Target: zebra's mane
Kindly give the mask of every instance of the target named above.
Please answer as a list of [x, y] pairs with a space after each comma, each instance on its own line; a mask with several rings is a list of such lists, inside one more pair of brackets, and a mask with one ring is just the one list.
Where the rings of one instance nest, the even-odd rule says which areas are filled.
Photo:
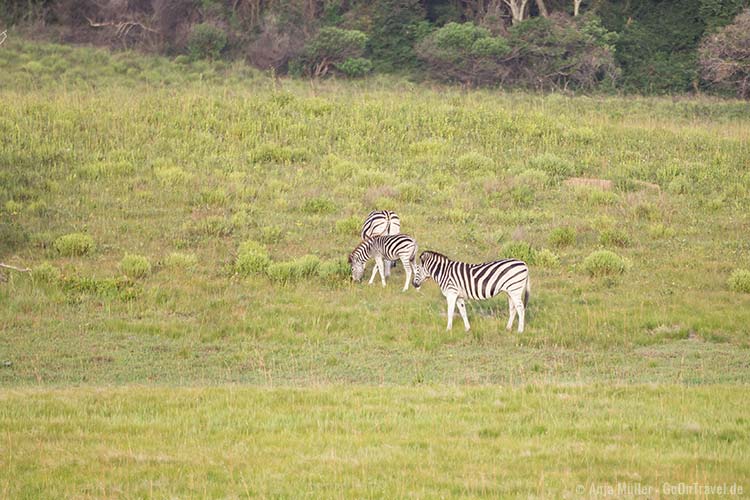
[[420, 256], [420, 260], [427, 254], [433, 255], [439, 257], [449, 260], [451, 260], [449, 257], [441, 253], [434, 251], [426, 250], [425, 252], [424, 250]]

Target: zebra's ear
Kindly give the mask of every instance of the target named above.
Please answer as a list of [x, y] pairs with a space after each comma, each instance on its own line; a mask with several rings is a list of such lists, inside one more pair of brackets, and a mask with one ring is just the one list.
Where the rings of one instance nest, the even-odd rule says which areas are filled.
[[352, 257], [350, 253], [348, 256], [348, 263], [351, 264], [352, 262]]

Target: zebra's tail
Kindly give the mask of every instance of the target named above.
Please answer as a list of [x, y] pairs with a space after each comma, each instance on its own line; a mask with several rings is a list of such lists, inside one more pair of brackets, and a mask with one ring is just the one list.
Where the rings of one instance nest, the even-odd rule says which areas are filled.
[[531, 289], [530, 282], [530, 278], [527, 277], [526, 284], [524, 292], [523, 300], [524, 308], [528, 307], [527, 306], [530, 295]]

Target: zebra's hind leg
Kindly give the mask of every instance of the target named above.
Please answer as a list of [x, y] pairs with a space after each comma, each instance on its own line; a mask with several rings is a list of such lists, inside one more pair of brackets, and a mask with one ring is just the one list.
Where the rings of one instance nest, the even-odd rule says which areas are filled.
[[516, 308], [514, 305], [512, 296], [509, 293], [508, 295], [509, 317], [506, 329], [510, 331], [512, 329], [512, 325], [515, 318], [516, 312]]
[[459, 312], [464, 322], [465, 327], [465, 331], [469, 331], [470, 330], [470, 326], [467, 315], [465, 303], [464, 299], [459, 298], [457, 301]]
[[522, 300], [520, 298], [515, 301], [515, 307], [518, 313], [518, 333], [522, 333], [524, 329], [525, 323], [525, 308]]
[[455, 308], [457, 299], [457, 295], [451, 294], [446, 296], [448, 308], [447, 315], [448, 313], [448, 321], [446, 330], [451, 330], [452, 328], [453, 317], [455, 313]]

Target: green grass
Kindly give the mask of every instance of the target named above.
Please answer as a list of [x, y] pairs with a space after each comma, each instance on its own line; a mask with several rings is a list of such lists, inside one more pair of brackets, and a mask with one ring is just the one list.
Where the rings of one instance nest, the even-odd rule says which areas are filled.
[[661, 387], [558, 387], [494, 388], [435, 387], [413, 388], [334, 387], [270, 390], [242, 387], [168, 389], [140, 387], [106, 389], [84, 388], [55, 390], [17, 389], [0, 394], [0, 424], [3, 428], [3, 452], [0, 456], [0, 495], [7, 498], [116, 497], [177, 497], [181, 498], [268, 497], [301, 498], [501, 497], [580, 498], [585, 493], [609, 486], [650, 487], [660, 493], [664, 484], [736, 485], [748, 491], [750, 445], [746, 404], [748, 388], [717, 386], [694, 388], [668, 385]]
[[[274, 80], [238, 64], [183, 63], [140, 55], [26, 42], [12, 35], [0, 49], [0, 261], [34, 270], [30, 273], [5, 272], [0, 287], [0, 391], [4, 454], [0, 454], [0, 496], [36, 498], [66, 496], [325, 496], [533, 496], [559, 498], [576, 487], [628, 481], [731, 481], [746, 477], [748, 423], [738, 407], [750, 381], [750, 295], [730, 285], [734, 270], [750, 268], [747, 235], [750, 228], [750, 109], [745, 102], [697, 98], [574, 97], [424, 86], [380, 77], [358, 82]], [[471, 263], [522, 253], [531, 267], [532, 292], [524, 335], [505, 332], [506, 299], [468, 304], [472, 330], [445, 332], [445, 301], [434, 283], [402, 294], [403, 268], [395, 268], [387, 288], [349, 283], [345, 258], [358, 242], [361, 219], [373, 209], [394, 209], [419, 245]], [[623, 273], [589, 277], [585, 257], [607, 248], [628, 262]], [[562, 182], [573, 176], [612, 180], [608, 191]], [[59, 251], [61, 236], [86, 236], [85, 251]], [[149, 270], [137, 274], [121, 264], [125, 255], [138, 255]]]

